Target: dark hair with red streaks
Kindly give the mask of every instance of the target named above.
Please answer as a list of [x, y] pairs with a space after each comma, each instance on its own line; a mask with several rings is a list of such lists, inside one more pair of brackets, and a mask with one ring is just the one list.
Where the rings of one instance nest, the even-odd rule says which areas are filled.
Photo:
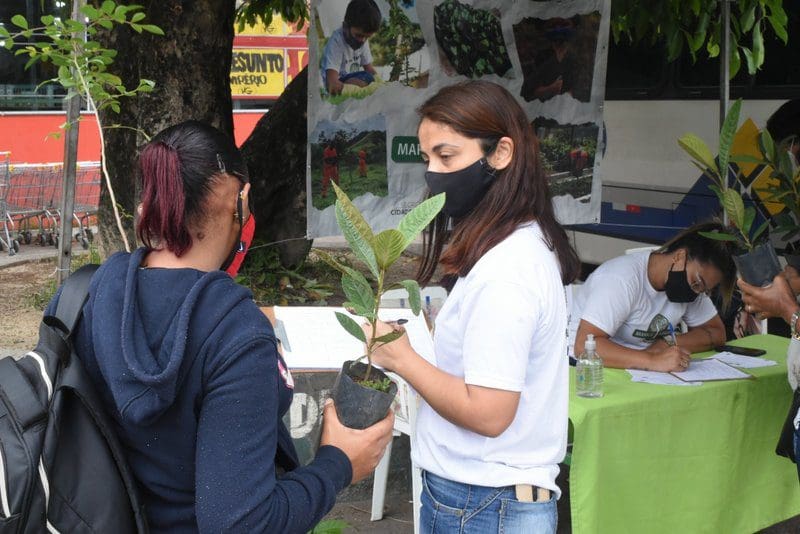
[[245, 184], [248, 180], [247, 167], [233, 140], [212, 126], [196, 121], [188, 121], [169, 127], [158, 134], [144, 148], [139, 157], [142, 186], [142, 210], [136, 229], [138, 238], [148, 248], [163, 247], [180, 256], [192, 247], [192, 238], [187, 225], [194, 219], [202, 219], [204, 202], [216, 180], [225, 174], [233, 175]]

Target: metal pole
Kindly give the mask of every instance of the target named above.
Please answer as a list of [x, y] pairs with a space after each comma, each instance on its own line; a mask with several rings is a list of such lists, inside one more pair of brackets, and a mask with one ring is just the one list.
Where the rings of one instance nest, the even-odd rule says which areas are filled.
[[730, 67], [730, 4], [729, 0], [722, 0], [722, 21], [720, 39], [720, 109], [719, 123], [721, 129], [729, 106], [730, 94], [729, 89]]
[[[67, 128], [65, 137], [62, 191], [59, 249], [59, 256], [57, 270], [57, 282], [59, 286], [70, 274], [72, 253], [72, 223], [74, 210], [79, 124], [81, 101], [80, 94], [75, 94], [67, 102]], [[80, 10], [84, 0], [73, 0], [72, 20], [81, 20]]]
[[[720, 99], [719, 130], [721, 132], [729, 105], [730, 95], [729, 86], [730, 70], [730, 4], [729, 0], [722, 0], [721, 4], [722, 10], [722, 20], [720, 36]], [[728, 169], [720, 169], [723, 179], [723, 188], [727, 190], [728, 184]], [[727, 212], [723, 211], [723, 224], [727, 226], [729, 222]]]

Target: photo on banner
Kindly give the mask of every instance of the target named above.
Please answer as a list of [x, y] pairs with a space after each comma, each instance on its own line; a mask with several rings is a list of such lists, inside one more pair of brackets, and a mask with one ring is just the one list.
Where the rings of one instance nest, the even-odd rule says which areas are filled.
[[330, 182], [334, 182], [353, 200], [368, 193], [378, 197], [385, 197], [388, 193], [385, 118], [381, 115], [377, 115], [352, 124], [346, 124], [339, 122], [321, 121], [311, 137], [314, 141], [308, 146], [311, 157], [311, 182], [312, 186], [311, 203], [315, 209], [322, 210], [334, 204], [336, 197]]
[[540, 117], [533, 121], [532, 125], [539, 141], [540, 151], [545, 172], [549, 176], [551, 196], [569, 195], [582, 202], [587, 202], [591, 193], [597, 148], [599, 128], [594, 122], [577, 125], [569, 124], [560, 125], [557, 121]]
[[568, 94], [582, 102], [590, 102], [593, 75], [600, 22], [600, 12], [593, 12], [586, 15], [577, 15], [568, 18], [558, 17], [543, 19], [533, 17], [524, 19], [513, 26], [517, 50], [522, 67], [524, 78], [521, 95], [527, 102], [536, 99], [544, 101], [560, 94]]
[[[335, 105], [349, 99], [363, 99], [375, 92], [382, 84], [394, 82], [410, 87], [422, 88], [427, 86], [430, 62], [428, 52], [417, 15], [415, 0], [323, 0], [313, 12], [319, 53], [320, 95], [326, 101]], [[377, 29], [373, 32], [369, 25], [376, 23]]]
[[[335, 217], [331, 181], [339, 183], [377, 232], [396, 226], [400, 218], [426, 197], [427, 187], [417, 134], [419, 118], [415, 110], [444, 86], [478, 78], [500, 84], [516, 97], [541, 140], [542, 159], [550, 178], [554, 209], [562, 225], [599, 222], [602, 185], [599, 171], [604, 147], [603, 108], [611, 0], [575, 0], [552, 2], [501, 0], [313, 0], [309, 30], [309, 96], [308, 105], [307, 216], [309, 237], [340, 235]], [[375, 31], [354, 30], [345, 21], [350, 6], [371, 10], [373, 17], [365, 22]], [[346, 59], [332, 59], [334, 50], [344, 51]]]

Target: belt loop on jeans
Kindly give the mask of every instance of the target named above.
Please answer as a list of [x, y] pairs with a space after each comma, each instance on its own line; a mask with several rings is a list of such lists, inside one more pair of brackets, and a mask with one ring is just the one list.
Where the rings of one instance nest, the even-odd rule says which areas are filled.
[[545, 502], [550, 500], [551, 496], [551, 491], [548, 489], [535, 486], [528, 484], [517, 484], [515, 487], [515, 495], [517, 500], [521, 502]]

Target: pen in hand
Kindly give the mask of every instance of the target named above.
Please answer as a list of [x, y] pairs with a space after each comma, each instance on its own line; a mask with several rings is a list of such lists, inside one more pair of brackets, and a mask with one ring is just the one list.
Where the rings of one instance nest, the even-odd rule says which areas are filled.
[[671, 346], [677, 346], [677, 340], [675, 332], [673, 325], [670, 322], [668, 325], [671, 341]]

